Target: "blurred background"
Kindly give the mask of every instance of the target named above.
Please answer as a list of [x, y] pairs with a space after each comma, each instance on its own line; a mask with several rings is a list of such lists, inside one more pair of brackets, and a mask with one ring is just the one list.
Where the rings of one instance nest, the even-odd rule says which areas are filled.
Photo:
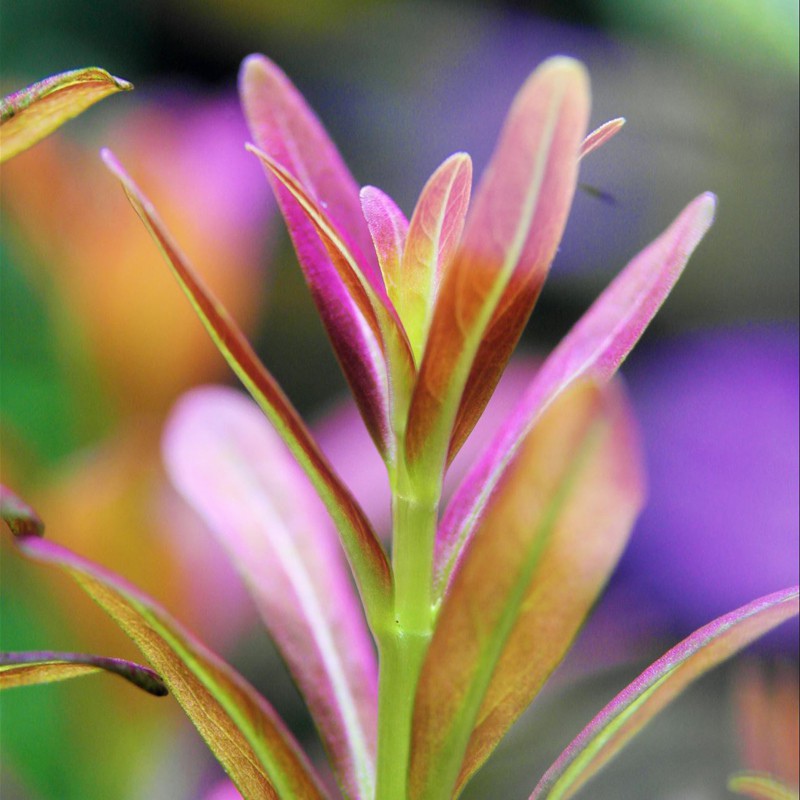
[[[48, 74], [95, 64], [135, 83], [136, 92], [112, 97], [2, 169], [0, 181], [0, 467], [3, 479], [39, 508], [49, 536], [122, 573], [152, 593], [263, 690], [301, 738], [316, 744], [302, 705], [236, 580], [202, 526], [171, 492], [160, 467], [159, 430], [174, 400], [192, 384], [232, 380], [112, 177], [99, 165], [98, 148], [109, 145], [156, 204], [176, 237], [257, 345], [259, 353], [319, 435], [380, 528], [386, 503], [337, 368], [258, 165], [242, 149], [248, 137], [235, 97], [237, 68], [245, 54], [260, 50], [281, 65], [316, 109], [358, 180], [388, 190], [408, 215], [427, 176], [457, 149], [472, 154], [477, 175], [486, 163], [513, 95], [530, 71], [549, 54], [566, 53], [586, 62], [593, 80], [593, 124], [625, 115], [623, 134], [586, 160], [566, 236], [522, 345], [523, 357], [508, 381], [525, 381], [531, 358], [547, 353], [615, 274], [702, 190], [719, 195], [719, 218], [624, 371], [642, 424], [651, 497], [608, 593], [562, 672], [473, 783], [467, 797], [527, 797], [537, 777], [593, 714], [648, 662], [694, 628], [751, 599], [798, 581], [798, 6], [794, 0], [603, 0], [599, 2], [407, 2], [403, 0], [226, 0], [212, 4], [197, 0], [1, 0], [0, 75], [4, 95]], [[173, 700], [158, 701], [105, 676], [5, 693], [0, 698], [0, 782], [4, 799], [206, 798], [222, 775]], [[766, 766], [746, 745], [753, 706], [794, 710], [788, 744], [796, 743], [798, 630], [794, 623], [755, 649], [743, 674], [741, 662], [705, 679], [663, 716], [584, 793], [596, 798], [724, 798], [726, 775], [744, 766]], [[0, 632], [3, 650], [62, 649], [135, 657], [134, 649], [92, 603], [54, 572], [21, 561], [2, 537]], [[787, 728], [778, 711], [759, 737]], [[497, 424], [501, 397], [485, 425]]]

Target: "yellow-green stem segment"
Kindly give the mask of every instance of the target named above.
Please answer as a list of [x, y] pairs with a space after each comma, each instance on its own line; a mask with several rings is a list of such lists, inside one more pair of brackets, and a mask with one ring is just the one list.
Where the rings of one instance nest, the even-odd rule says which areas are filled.
[[434, 479], [435, 492], [431, 492], [430, 484], [424, 489], [408, 480], [403, 464], [393, 479], [393, 562], [395, 579], [394, 620], [390, 626], [378, 634], [380, 669], [377, 776], [376, 798], [380, 800], [406, 800], [414, 703], [417, 684], [433, 629], [434, 613], [432, 606], [432, 563], [440, 490], [439, 482]]

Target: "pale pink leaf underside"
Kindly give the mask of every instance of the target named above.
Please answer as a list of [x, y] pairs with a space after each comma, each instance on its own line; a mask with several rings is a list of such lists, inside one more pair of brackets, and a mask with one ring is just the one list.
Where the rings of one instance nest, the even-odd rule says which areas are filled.
[[269, 631], [284, 657], [317, 725], [339, 780], [350, 797], [366, 800], [374, 794], [374, 767], [377, 708], [377, 667], [371, 640], [332, 524], [312, 486], [254, 403], [234, 390], [221, 387], [196, 388], [180, 400], [167, 423], [164, 439], [165, 463], [174, 484], [210, 527], [242, 576]]

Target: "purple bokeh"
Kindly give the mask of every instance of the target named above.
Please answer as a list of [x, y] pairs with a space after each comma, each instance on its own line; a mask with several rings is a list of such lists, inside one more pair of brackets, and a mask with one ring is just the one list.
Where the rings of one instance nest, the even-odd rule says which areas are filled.
[[[798, 582], [798, 537], [800, 461], [798, 443], [798, 331], [792, 327], [749, 327], [681, 337], [639, 353], [627, 375], [644, 435], [649, 481], [649, 499], [622, 563], [617, 579], [640, 590], [666, 616], [665, 622], [683, 634], [755, 598]], [[774, 642], [797, 650], [797, 625], [786, 625]]]

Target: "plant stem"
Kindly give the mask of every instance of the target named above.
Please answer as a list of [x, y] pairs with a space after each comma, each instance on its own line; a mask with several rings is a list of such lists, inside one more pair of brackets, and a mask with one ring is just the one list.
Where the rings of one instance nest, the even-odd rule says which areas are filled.
[[430, 491], [422, 492], [408, 481], [401, 470], [393, 488], [393, 556], [395, 580], [395, 611], [393, 625], [379, 634], [380, 668], [377, 781], [376, 800], [406, 800], [412, 723], [416, 687], [431, 635], [433, 623], [432, 598], [433, 549], [438, 507], [438, 490], [433, 498]]

